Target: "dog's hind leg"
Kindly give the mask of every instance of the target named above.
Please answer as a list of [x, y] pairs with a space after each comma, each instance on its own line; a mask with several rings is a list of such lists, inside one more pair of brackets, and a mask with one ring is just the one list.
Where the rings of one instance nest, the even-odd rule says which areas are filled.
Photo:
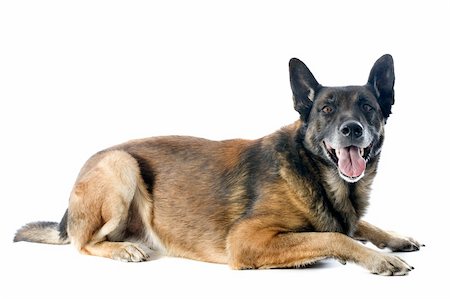
[[[116, 150], [99, 154], [91, 159], [82, 170], [72, 192], [69, 204], [68, 234], [71, 241], [81, 253], [120, 260], [137, 262], [149, 259], [152, 251], [142, 243], [124, 242], [129, 239], [130, 232], [129, 223], [136, 223], [136, 219], [130, 219], [130, 217], [138, 217], [142, 214], [150, 215], [148, 211], [144, 213], [138, 209], [151, 209], [151, 202], [148, 194], [145, 189], [137, 161], [132, 156], [125, 152]], [[145, 232], [137, 231], [133, 239], [145, 241]], [[138, 222], [150, 221], [150, 219], [139, 219]], [[145, 230], [146, 225], [141, 225], [139, 230]], [[137, 212], [131, 213], [132, 208]]]

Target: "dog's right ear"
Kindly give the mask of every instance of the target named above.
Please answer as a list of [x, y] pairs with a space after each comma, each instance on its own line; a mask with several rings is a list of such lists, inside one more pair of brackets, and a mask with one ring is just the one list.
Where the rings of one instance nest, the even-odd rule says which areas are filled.
[[320, 84], [316, 80], [309, 69], [303, 62], [296, 58], [292, 58], [289, 63], [290, 80], [291, 88], [293, 93], [294, 107], [297, 112], [299, 112], [300, 116], [303, 121], [307, 121], [309, 114], [313, 104], [313, 101], [318, 92], [320, 88]]

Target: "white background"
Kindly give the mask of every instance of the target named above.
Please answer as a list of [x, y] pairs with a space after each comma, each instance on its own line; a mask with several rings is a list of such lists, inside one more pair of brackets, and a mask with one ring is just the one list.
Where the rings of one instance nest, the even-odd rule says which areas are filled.
[[[70, 1], [2, 1], [0, 5], [0, 176], [0, 243], [2, 255], [0, 297], [85, 298], [233, 297], [368, 298], [373, 297], [424, 298], [449, 296], [445, 271], [448, 267], [448, 181], [449, 55], [450, 1], [221, 1]], [[308, 269], [292, 270], [231, 271], [227, 266], [170, 258], [139, 264], [127, 264], [100, 258], [79, 255], [71, 246], [55, 246], [12, 242], [14, 231], [27, 222], [39, 220], [59, 220], [65, 211], [70, 190], [81, 165], [92, 154], [101, 149], [133, 138], [168, 134], [191, 135], [215, 139], [260, 137], [296, 120], [297, 116], [292, 107], [287, 64], [291, 57], [298, 57], [307, 64], [322, 85], [364, 84], [375, 60], [384, 53], [393, 54], [396, 70], [396, 102], [387, 125], [386, 142], [366, 219], [379, 226], [415, 237], [428, 245], [419, 252], [400, 255], [417, 269], [405, 277], [379, 277], [355, 265], [342, 266], [334, 261], [326, 261]]]

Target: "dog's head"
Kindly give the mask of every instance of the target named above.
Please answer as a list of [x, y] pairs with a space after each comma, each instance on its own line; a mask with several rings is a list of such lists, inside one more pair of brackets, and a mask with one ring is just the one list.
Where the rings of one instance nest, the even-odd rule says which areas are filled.
[[379, 155], [384, 137], [384, 125], [391, 112], [391, 107], [394, 103], [394, 83], [395, 79], [393, 61], [392, 57], [387, 54], [378, 59], [371, 70], [367, 84], [362, 86], [326, 87], [319, 84], [305, 64], [296, 58], [291, 59], [289, 64], [291, 88], [293, 92], [294, 106], [304, 123], [304, 144], [307, 149], [327, 163], [336, 166], [341, 177], [345, 180], [352, 183], [356, 182], [363, 177], [366, 169], [373, 159]]

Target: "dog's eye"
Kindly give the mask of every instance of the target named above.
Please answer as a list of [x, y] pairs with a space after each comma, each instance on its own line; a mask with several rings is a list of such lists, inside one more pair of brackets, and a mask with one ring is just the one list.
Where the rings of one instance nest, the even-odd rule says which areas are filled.
[[330, 106], [327, 105], [322, 108], [322, 112], [324, 112], [326, 114], [332, 113], [333, 112], [333, 108]]
[[374, 108], [368, 104], [364, 104], [362, 107], [365, 112], [369, 112], [373, 110]]

